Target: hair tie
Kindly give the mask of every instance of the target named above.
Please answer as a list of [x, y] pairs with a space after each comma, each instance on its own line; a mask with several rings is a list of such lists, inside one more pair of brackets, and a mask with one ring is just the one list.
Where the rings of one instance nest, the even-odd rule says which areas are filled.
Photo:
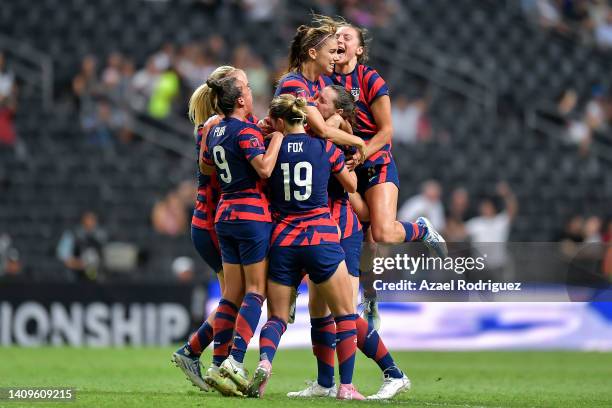
[[315, 45], [312, 47], [315, 48], [315, 49], [330, 37], [335, 34], [328, 34]]

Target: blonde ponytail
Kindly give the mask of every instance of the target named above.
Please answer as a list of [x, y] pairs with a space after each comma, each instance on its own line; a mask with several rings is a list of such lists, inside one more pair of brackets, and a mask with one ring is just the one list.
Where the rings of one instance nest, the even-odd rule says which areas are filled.
[[297, 98], [290, 94], [284, 94], [273, 99], [270, 105], [269, 113], [271, 118], [279, 119], [280, 118], [289, 124], [293, 125], [298, 124], [302, 124], [306, 121], [307, 113], [306, 109], [307, 103], [304, 98]]
[[[217, 100], [216, 92], [208, 86], [206, 82], [205, 82], [196, 89], [191, 96], [189, 101], [188, 116], [190, 120], [196, 127], [200, 124], [204, 123], [209, 118], [215, 114], [219, 114], [216, 108], [217, 104], [216, 98]], [[207, 82], [221, 79], [229, 76], [238, 70], [231, 66], [220, 66], [213, 71], [208, 78]]]

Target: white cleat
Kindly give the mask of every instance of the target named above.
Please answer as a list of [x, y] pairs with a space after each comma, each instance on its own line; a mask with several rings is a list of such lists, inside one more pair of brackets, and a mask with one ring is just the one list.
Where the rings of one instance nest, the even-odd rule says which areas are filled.
[[441, 258], [445, 258], [448, 256], [448, 252], [447, 245], [445, 240], [440, 233], [436, 231], [436, 230], [431, 223], [426, 217], [419, 217], [416, 221], [416, 223], [425, 228], [426, 232], [422, 240], [426, 247], [436, 255]]
[[209, 392], [210, 388], [205, 382], [201, 374], [199, 357], [189, 356], [184, 350], [180, 349], [172, 355], [172, 360], [175, 364], [186, 376], [189, 381], [195, 386], [205, 392]]
[[204, 381], [213, 389], [215, 389], [220, 393], [225, 396], [235, 396], [242, 397], [245, 395], [240, 391], [239, 391], [235, 383], [229, 378], [221, 376], [220, 370], [218, 366], [211, 365], [204, 377]]
[[411, 387], [411, 383], [408, 377], [404, 374], [402, 378], [393, 378], [387, 375], [385, 375], [383, 383], [377, 393], [367, 397], [368, 400], [386, 400], [390, 399], [394, 397], [400, 393], [408, 391]]
[[286, 397], [295, 398], [303, 398], [326, 397], [335, 398], [337, 394], [337, 389], [336, 384], [329, 388], [324, 387], [318, 384], [316, 380], [311, 382], [307, 381], [308, 387], [300, 391], [293, 392], [289, 392]]
[[236, 384], [237, 388], [241, 393], [246, 395], [249, 385], [248, 375], [242, 364], [237, 362], [232, 356], [230, 356], [224, 360], [220, 367], [220, 371], [221, 375], [229, 378]]

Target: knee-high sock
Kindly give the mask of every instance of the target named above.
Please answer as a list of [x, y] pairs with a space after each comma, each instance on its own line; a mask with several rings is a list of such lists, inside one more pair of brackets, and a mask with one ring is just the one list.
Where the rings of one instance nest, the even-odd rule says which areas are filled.
[[250, 292], [245, 295], [236, 320], [236, 327], [231, 355], [238, 362], [243, 362], [246, 351], [260, 319], [262, 306], [264, 299], [261, 295], [251, 292]]
[[396, 366], [393, 359], [376, 330], [365, 320], [360, 317], [356, 320], [357, 336], [357, 347], [369, 358], [375, 361], [384, 373], [394, 378], [401, 378], [403, 375], [402, 371]]
[[324, 387], [329, 388], [333, 386], [334, 382], [334, 370], [336, 339], [336, 329], [335, 322], [331, 314], [322, 318], [311, 318], [311, 337], [313, 352], [317, 360], [318, 375], [317, 380], [318, 384]]
[[357, 347], [357, 339], [356, 320], [359, 315], [353, 314], [347, 314], [349, 315], [337, 316], [335, 318], [337, 335], [336, 336], [336, 352], [338, 357], [340, 378], [341, 384], [351, 384], [353, 375], [355, 359], [355, 355]]
[[238, 308], [235, 304], [225, 299], [221, 299], [218, 306], [213, 323], [214, 339], [213, 364], [218, 366], [228, 357], [234, 330]]
[[272, 363], [281, 338], [287, 327], [286, 322], [276, 316], [272, 316], [265, 324], [262, 328], [259, 341], [260, 355], [260, 360], [267, 359]]
[[213, 327], [206, 321], [204, 321], [197, 331], [193, 333], [189, 339], [187, 344], [187, 348], [191, 355], [199, 357], [204, 349], [213, 341]]
[[404, 242], [408, 242], [421, 240], [424, 236], [426, 232], [425, 227], [416, 223], [410, 222], [400, 222], [404, 228], [405, 232], [405, 237]]

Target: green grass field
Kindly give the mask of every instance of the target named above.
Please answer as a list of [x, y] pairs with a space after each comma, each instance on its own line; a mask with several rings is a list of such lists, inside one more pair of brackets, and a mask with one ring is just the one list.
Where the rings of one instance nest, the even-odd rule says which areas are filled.
[[[334, 400], [290, 400], [285, 397], [286, 392], [302, 387], [305, 379], [314, 378], [315, 363], [309, 350], [280, 350], [276, 358], [271, 381], [264, 400], [225, 398], [213, 393], [202, 393], [190, 385], [179, 370], [170, 363], [171, 348], [102, 349], [38, 348], [0, 348], [0, 387], [73, 387], [77, 389], [76, 402], [23, 404], [0, 400], [0, 406], [13, 407], [23, 406], [46, 407], [195, 407], [299, 407], [353, 405], [374, 406], [447, 407], [612, 407], [612, 353], [544, 352], [395, 352], [396, 361], [405, 369], [412, 381], [413, 389], [391, 403], [338, 402]], [[375, 364], [359, 356], [355, 375], [355, 384], [362, 393], [369, 394], [376, 392], [381, 381], [380, 372]], [[249, 352], [247, 364], [251, 369], [255, 366], [256, 352]], [[210, 361], [207, 353], [203, 361]]]

